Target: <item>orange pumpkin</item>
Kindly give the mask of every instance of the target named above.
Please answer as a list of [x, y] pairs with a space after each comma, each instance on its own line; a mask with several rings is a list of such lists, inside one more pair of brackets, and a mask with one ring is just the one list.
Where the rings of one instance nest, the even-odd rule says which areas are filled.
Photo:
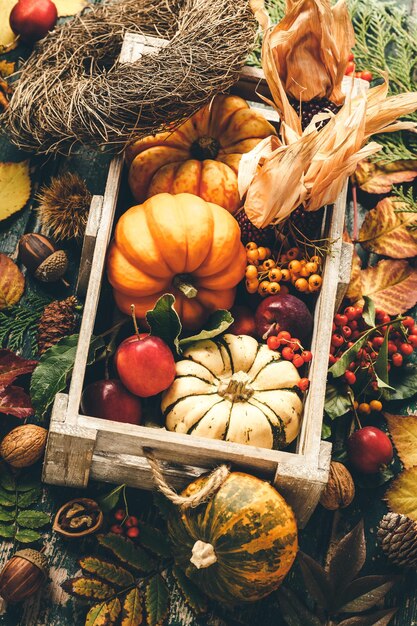
[[152, 309], [157, 299], [165, 293], [173, 293], [176, 298], [175, 307], [185, 328], [193, 330], [200, 327], [211, 312], [220, 309], [228, 309], [234, 302], [236, 285], [243, 278], [246, 265], [246, 252], [240, 240], [240, 229], [235, 219], [225, 209], [191, 194], [157, 194], [142, 204], [131, 208], [119, 218], [107, 262], [108, 279], [113, 287], [116, 303], [120, 310], [130, 315], [131, 304], [135, 304], [137, 318], [144, 319], [146, 312]]
[[260, 140], [275, 133], [273, 126], [258, 112], [250, 108], [241, 97], [229, 95], [218, 95], [211, 104], [204, 107], [175, 130], [154, 135], [137, 140], [126, 148], [126, 160], [129, 167], [129, 184], [134, 197], [139, 203], [161, 191], [175, 194], [185, 192], [197, 195], [207, 201], [216, 203], [232, 213], [238, 209], [241, 203], [238, 191], [237, 174], [241, 156], [255, 147]]

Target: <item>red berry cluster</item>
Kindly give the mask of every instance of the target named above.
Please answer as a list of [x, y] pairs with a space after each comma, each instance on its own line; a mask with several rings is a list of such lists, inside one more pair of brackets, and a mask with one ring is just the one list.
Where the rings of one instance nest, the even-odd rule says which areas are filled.
[[[288, 331], [281, 331], [276, 335], [272, 335], [267, 338], [267, 346], [272, 350], [279, 351], [283, 359], [286, 360], [291, 361], [296, 368], [299, 369], [312, 360], [312, 353], [309, 351], [304, 349], [299, 339], [292, 337]], [[303, 391], [307, 390], [309, 386], [309, 382], [308, 378], [301, 378], [298, 384], [299, 388]]]
[[[388, 339], [388, 371], [392, 366], [401, 367], [404, 362], [404, 357], [409, 357], [417, 346], [417, 328], [412, 317], [407, 317], [402, 320], [403, 329], [398, 329], [389, 325], [392, 319], [384, 310], [376, 308], [376, 330], [369, 335], [367, 340], [358, 352], [355, 359], [349, 365], [344, 374], [345, 381], [351, 386], [355, 383], [358, 370], [368, 371], [371, 378], [370, 388], [376, 392], [378, 386], [374, 370], [374, 364], [378, 356], [379, 351], [384, 342], [384, 338], [387, 328], [390, 328]], [[344, 352], [352, 346], [359, 338], [363, 332], [370, 329], [363, 318], [363, 311], [362, 307], [348, 306], [342, 314], [336, 314], [334, 319], [329, 360], [330, 366], [337, 362]]]
[[126, 509], [117, 509], [113, 516], [114, 523], [111, 525], [110, 530], [112, 532], [119, 535], [123, 535], [129, 538], [134, 540], [138, 538], [140, 533], [138, 526], [139, 522], [138, 518], [132, 515], [127, 515]]
[[345, 71], [345, 76], [353, 76], [359, 78], [368, 82], [372, 81], [373, 77], [372, 73], [368, 70], [359, 71], [355, 71], [356, 69], [356, 64], [354, 60], [354, 54], [350, 53]]

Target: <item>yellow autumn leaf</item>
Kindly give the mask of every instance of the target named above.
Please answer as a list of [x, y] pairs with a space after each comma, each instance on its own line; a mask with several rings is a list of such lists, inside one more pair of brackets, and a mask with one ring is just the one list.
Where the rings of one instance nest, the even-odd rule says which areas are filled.
[[417, 231], [410, 230], [409, 226], [414, 223], [417, 224], [416, 215], [410, 212], [400, 212], [408, 206], [403, 202], [399, 202], [396, 198], [388, 197], [379, 202], [375, 208], [367, 212], [364, 221], [360, 230], [358, 240], [365, 249], [371, 252], [397, 259], [411, 258], [417, 255]]
[[0, 253], [0, 310], [6, 309], [15, 305], [19, 301], [23, 294], [25, 284], [25, 280], [23, 275], [13, 260], [3, 253]]
[[29, 199], [31, 190], [31, 183], [29, 171], [29, 161], [23, 161], [19, 163], [0, 163], [0, 221], [4, 220], [23, 208]]
[[58, 17], [65, 17], [72, 16], [82, 11], [86, 7], [90, 4], [87, 0], [54, 0], [54, 4], [56, 5], [58, 13]]
[[143, 601], [141, 593], [139, 589], [135, 586], [126, 596], [123, 605], [123, 609], [121, 619], [121, 626], [140, 626], [143, 619]]
[[0, 15], [2, 16], [0, 20], [0, 54], [3, 48], [7, 48], [7, 50], [11, 50], [17, 46], [16, 36], [10, 27], [9, 22], [9, 16], [11, 11], [13, 7], [17, 2], [17, 0], [0, 0]]
[[11, 75], [15, 70], [15, 63], [4, 60], [0, 60], [0, 76], [6, 77]]
[[366, 160], [359, 162], [355, 171], [355, 178], [360, 188], [368, 193], [381, 194], [389, 193], [393, 185], [404, 182], [411, 182], [417, 175], [417, 160], [400, 160], [385, 164], [381, 163], [373, 163]]
[[417, 269], [413, 267], [405, 260], [397, 260], [385, 259], [380, 261], [374, 266], [368, 267], [360, 272], [362, 292], [362, 296], [367, 295], [372, 298], [376, 307], [382, 308], [390, 315], [395, 315], [404, 313], [417, 303]]
[[417, 521], [417, 491], [416, 487], [417, 481], [417, 466], [404, 470], [395, 480], [387, 492], [386, 497], [389, 509], [393, 512], [405, 515], [416, 521]]
[[395, 415], [388, 413], [383, 413], [387, 421], [390, 433], [399, 456], [405, 468], [408, 469], [417, 464], [417, 415], [404, 416], [400, 415]]

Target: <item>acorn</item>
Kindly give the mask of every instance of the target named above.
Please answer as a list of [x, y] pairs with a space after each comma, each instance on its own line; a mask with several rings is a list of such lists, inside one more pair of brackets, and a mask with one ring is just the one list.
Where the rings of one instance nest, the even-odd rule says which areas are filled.
[[18, 551], [8, 560], [0, 574], [0, 596], [7, 602], [16, 603], [24, 600], [36, 593], [48, 578], [48, 562], [43, 553], [33, 549], [24, 549]]
[[66, 252], [62, 250], [58, 250], [49, 238], [38, 233], [27, 233], [20, 238], [19, 245], [19, 256], [20, 260], [30, 273], [42, 282], [50, 283], [60, 280], [67, 286], [69, 286], [63, 277], [68, 267], [68, 258]]

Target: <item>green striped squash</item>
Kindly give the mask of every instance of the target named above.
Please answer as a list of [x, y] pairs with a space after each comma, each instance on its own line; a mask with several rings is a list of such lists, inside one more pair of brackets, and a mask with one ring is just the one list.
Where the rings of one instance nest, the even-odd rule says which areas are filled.
[[[244, 473], [232, 472], [212, 499], [207, 503], [172, 514], [168, 522], [168, 530], [174, 549], [175, 560], [188, 577], [210, 597], [218, 601], [231, 604], [256, 601], [266, 596], [279, 586], [290, 569], [296, 556], [298, 546], [296, 521], [292, 510], [281, 495], [268, 483]], [[189, 496], [199, 490], [206, 479], [201, 477], [187, 487], [182, 495]]]
[[170, 388], [164, 393], [161, 406], [167, 429], [179, 433], [224, 440], [271, 449], [279, 449], [289, 444], [298, 435], [302, 410], [302, 402], [297, 384], [300, 379], [297, 369], [291, 362], [282, 360], [278, 352], [270, 350], [265, 344], [260, 344], [251, 336], [226, 334], [222, 337], [211, 340], [200, 340], [191, 345], [184, 353], [185, 358], [176, 364], [176, 377]]

